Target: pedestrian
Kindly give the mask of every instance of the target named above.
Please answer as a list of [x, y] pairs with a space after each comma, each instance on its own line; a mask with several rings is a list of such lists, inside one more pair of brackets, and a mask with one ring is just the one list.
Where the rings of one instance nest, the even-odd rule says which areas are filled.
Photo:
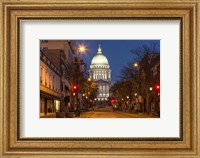
[[122, 105], [120, 100], [118, 106], [118, 107], [121, 112], [122, 109]]
[[68, 102], [67, 107], [67, 111], [69, 112], [71, 108], [70, 102]]

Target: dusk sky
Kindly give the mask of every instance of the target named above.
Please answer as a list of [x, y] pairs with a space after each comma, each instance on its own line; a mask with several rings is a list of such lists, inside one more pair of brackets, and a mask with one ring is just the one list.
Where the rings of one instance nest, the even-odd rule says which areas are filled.
[[79, 44], [83, 44], [87, 46], [87, 51], [85, 54], [81, 54], [80, 57], [86, 62], [87, 66], [87, 71], [89, 70], [92, 58], [96, 55], [98, 50], [99, 44], [101, 45], [102, 52], [107, 58], [110, 65], [111, 71], [111, 79], [113, 82], [119, 80], [120, 72], [121, 68], [127, 64], [127, 63], [133, 59], [133, 55], [131, 52], [131, 50], [141, 46], [144, 44], [150, 45], [150, 42], [157, 43], [159, 47], [158, 49], [160, 50], [160, 40], [76, 40], [76, 43]]

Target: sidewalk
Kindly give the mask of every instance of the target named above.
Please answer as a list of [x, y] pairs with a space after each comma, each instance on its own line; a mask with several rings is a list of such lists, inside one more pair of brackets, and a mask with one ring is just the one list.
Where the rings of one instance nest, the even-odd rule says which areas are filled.
[[45, 113], [40, 113], [40, 118], [56, 118], [56, 113], [47, 113], [45, 116]]
[[126, 111], [115, 111], [113, 112], [124, 113], [132, 115], [137, 115], [141, 117], [147, 118], [151, 117], [149, 118], [161, 118], [158, 116], [152, 115], [150, 112], [149, 116], [146, 112], [144, 113], [140, 112], [136, 112], [130, 111], [132, 112]]

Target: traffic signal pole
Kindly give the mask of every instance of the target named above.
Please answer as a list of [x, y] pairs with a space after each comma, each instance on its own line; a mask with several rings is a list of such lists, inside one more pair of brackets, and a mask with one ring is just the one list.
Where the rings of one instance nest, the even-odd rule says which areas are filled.
[[75, 94], [76, 98], [76, 116], [80, 116], [80, 107], [78, 95], [79, 89], [79, 65], [80, 67], [78, 56], [78, 54], [75, 59], [76, 73], [76, 86], [77, 84], [76, 89], [76, 96]]

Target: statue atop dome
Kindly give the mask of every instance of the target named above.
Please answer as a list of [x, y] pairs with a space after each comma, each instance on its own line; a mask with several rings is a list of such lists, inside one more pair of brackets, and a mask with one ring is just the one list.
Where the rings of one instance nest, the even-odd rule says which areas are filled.
[[97, 54], [102, 54], [101, 47], [100, 43], [99, 46]]

